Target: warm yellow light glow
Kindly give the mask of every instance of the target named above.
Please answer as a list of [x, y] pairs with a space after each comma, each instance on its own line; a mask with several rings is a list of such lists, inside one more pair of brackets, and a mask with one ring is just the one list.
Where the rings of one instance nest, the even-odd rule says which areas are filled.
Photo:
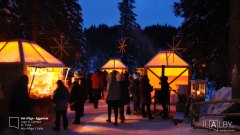
[[118, 59], [113, 59], [109, 60], [103, 67], [102, 65], [102, 69], [117, 69], [115, 68], [120, 69], [127, 69], [127, 67]]
[[166, 65], [167, 66], [190, 66], [176, 54], [172, 51], [161, 51], [154, 57], [153, 58], [153, 59], [148, 62], [145, 67], [156, 66]]
[[[158, 76], [159, 77], [161, 77], [162, 69], [160, 68], [149, 68], [150, 70], [149, 70], [147, 70], [147, 74], [149, 78], [150, 82], [151, 85], [155, 88], [159, 88], [161, 87], [159, 83], [160, 83], [160, 80], [150, 71], [151, 70]], [[165, 76], [169, 77], [168, 78], [168, 82], [170, 82], [174, 79], [186, 69], [187, 68], [165, 68]], [[188, 85], [188, 71], [186, 71], [172, 83], [171, 84], [172, 89], [176, 90], [178, 89], [178, 85]]]
[[0, 42], [0, 49], [7, 43], [5, 42]]
[[[170, 83], [171, 90], [176, 90], [177, 93], [179, 89], [179, 86], [184, 86], [187, 88], [189, 81], [189, 67], [188, 63], [187, 63], [176, 54], [172, 51], [161, 51], [150, 60], [145, 66], [145, 67], [147, 70], [147, 74], [150, 81], [150, 83], [154, 88], [155, 89], [160, 89], [161, 87], [160, 83], [160, 79], [159, 79], [162, 75], [162, 65], [165, 65], [164, 75], [168, 77], [168, 83]], [[178, 98], [176, 94], [173, 92], [171, 92], [170, 102], [172, 103], [176, 103], [178, 101], [174, 99], [176, 99]]]
[[30, 44], [31, 43], [26, 42], [22, 42], [23, 50], [24, 54], [24, 58], [26, 62], [45, 62], [45, 61], [38, 53]]
[[108, 72], [109, 73], [110, 73], [114, 70], [115, 70], [121, 73], [122, 72], [127, 71], [127, 67], [118, 59], [111, 59], [103, 66], [102, 66], [101, 70], [104, 71], [104, 70]]
[[200, 95], [200, 91], [197, 91], [197, 95]]
[[49, 63], [62, 64], [59, 60], [54, 57], [49, 53], [42, 48], [36, 44], [32, 44], [35, 49], [40, 53], [42, 57], [44, 57], [47, 62]]
[[120, 73], [123, 73], [128, 70], [123, 69], [106, 69], [101, 71], [107, 71], [107, 73], [110, 73], [114, 70], [115, 70]]
[[16, 40], [15, 42], [11, 42], [4, 46], [4, 48], [2, 48], [3, 44], [2, 41], [0, 46], [2, 49], [0, 53], [0, 62], [20, 62], [20, 57], [18, 43]]
[[35, 75], [33, 83], [31, 88], [30, 95], [33, 98], [41, 98], [50, 97], [55, 89], [56, 89], [56, 81], [60, 79], [61, 80], [63, 80], [64, 79], [62, 74], [63, 72], [63, 68], [37, 68], [37, 69], [34, 67], [27, 67], [27, 73], [29, 77], [29, 88], [32, 80], [34, 75]]
[[0, 55], [0, 62], [13, 63], [23, 63], [28, 66], [47, 67], [64, 67], [64, 64], [57, 59], [45, 50], [38, 45], [32, 42], [21, 40], [16, 40], [18, 41], [0, 42], [0, 49], [1, 47]]
[[192, 95], [196, 98], [205, 98], [206, 94], [206, 83], [208, 83], [204, 80], [191, 80], [191, 95]]

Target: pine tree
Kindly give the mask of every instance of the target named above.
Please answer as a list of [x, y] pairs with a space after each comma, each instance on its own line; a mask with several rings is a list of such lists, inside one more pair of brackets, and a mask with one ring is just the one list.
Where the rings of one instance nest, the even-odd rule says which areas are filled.
[[[0, 13], [5, 13], [1, 18], [1, 25], [0, 27], [5, 26], [4, 31], [7, 33], [4, 39], [5, 40], [15, 39], [22, 38], [27, 40], [31, 40], [35, 41], [45, 49], [50, 52], [54, 52], [53, 55], [62, 60], [65, 64], [69, 66], [74, 65], [82, 65], [86, 59], [85, 56], [86, 51], [85, 50], [86, 39], [83, 32], [82, 27], [82, 21], [83, 23], [82, 14], [82, 10], [80, 5], [77, 0], [60, 0], [56, 1], [42, 0], [24, 0], [20, 1], [4, 0], [4, 2], [1, 2], [0, 9], [6, 9], [7, 12], [1, 12], [4, 10], [0, 10]], [[73, 47], [66, 49], [69, 55], [65, 54], [61, 57], [52, 47], [57, 46], [55, 40], [55, 39], [59, 39], [60, 35], [64, 35], [64, 41], [68, 41], [68, 45]], [[6, 14], [8, 11], [11, 14]]]
[[137, 54], [139, 54], [139, 47], [136, 38], [136, 33], [138, 33], [142, 30], [140, 30], [140, 26], [136, 23], [136, 16], [137, 16], [133, 11], [133, 9], [136, 7], [133, 5], [135, 2], [135, 0], [121, 0], [123, 1], [118, 3], [118, 7], [120, 11], [120, 22], [119, 20], [120, 26], [120, 37], [118, 41], [125, 40], [126, 42], [126, 51], [121, 57], [122, 61], [126, 64], [131, 72], [134, 72], [138, 64], [136, 60], [137, 60]]
[[0, 41], [5, 41], [16, 37], [16, 33], [19, 33], [16, 30], [15, 23], [17, 19], [17, 15], [14, 12], [14, 8], [16, 8], [16, 3], [14, 1], [6, 0], [1, 0], [0, 3], [0, 31], [1, 29], [0, 36]]
[[189, 0], [182, 0], [178, 3], [175, 3], [175, 14], [185, 18], [185, 19], [180, 29], [179, 36], [183, 37], [182, 46], [180, 47], [186, 47], [187, 51], [185, 54], [185, 58], [190, 62], [193, 67], [193, 72], [197, 72], [198, 75], [197, 78], [204, 79], [207, 77], [212, 80], [216, 81], [220, 85], [226, 85], [228, 73], [228, 55], [227, 51], [228, 45], [227, 47], [228, 41], [228, 17], [229, 19], [228, 12], [229, 8], [228, 7], [228, 1], [220, 0], [222, 1], [216, 0], [210, 0], [212, 1], [204, 0], [197, 0], [193, 1]]

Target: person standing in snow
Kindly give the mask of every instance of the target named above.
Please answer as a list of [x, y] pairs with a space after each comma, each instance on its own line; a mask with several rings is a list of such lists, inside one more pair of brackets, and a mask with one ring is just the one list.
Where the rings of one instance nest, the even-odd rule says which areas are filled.
[[137, 74], [133, 74], [133, 80], [131, 86], [131, 92], [133, 97], [134, 107], [134, 114], [139, 114], [141, 113], [140, 108], [140, 99], [139, 84], [138, 76]]
[[[151, 108], [150, 110], [151, 100], [151, 93], [153, 89], [153, 87], [149, 84], [149, 80], [147, 76], [148, 75], [144, 75], [140, 80], [139, 90], [140, 90], [141, 106], [141, 110], [142, 116], [145, 118], [148, 114], [148, 118], [150, 119], [154, 119], [154, 117], [152, 117]], [[145, 109], [145, 105], [147, 108], [147, 113], [146, 115]]]
[[130, 102], [130, 97], [129, 93], [126, 79], [123, 74], [118, 74], [117, 76], [117, 80], [119, 84], [121, 92], [121, 94], [119, 106], [120, 112], [119, 110], [120, 114], [120, 118], [121, 122], [125, 121], [124, 110], [124, 105], [128, 105]]
[[106, 102], [108, 105], [108, 119], [106, 121], [110, 123], [111, 123], [111, 112], [113, 106], [114, 111], [115, 121], [114, 125], [117, 126], [118, 112], [119, 103], [121, 96], [121, 90], [118, 82], [117, 81], [116, 77], [117, 71], [115, 70], [113, 70], [111, 74], [110, 74], [108, 78], [110, 80], [108, 80], [106, 96]]
[[91, 81], [92, 79], [92, 86], [93, 96], [94, 104], [94, 108], [98, 108], [98, 101], [100, 97], [101, 88], [102, 84], [102, 79], [101, 72], [100, 70], [96, 70], [92, 76]]
[[79, 84], [78, 80], [75, 80], [73, 83], [73, 85], [71, 89], [70, 96], [70, 103], [74, 105], [73, 106], [75, 111], [75, 122], [74, 120], [73, 124], [80, 124], [80, 116], [82, 116], [83, 115], [85, 96], [84, 88], [82, 84]]
[[168, 118], [168, 111], [169, 113], [167, 105], [170, 99], [170, 94], [168, 81], [168, 77], [167, 76], [163, 76], [159, 79], [161, 80], [160, 85], [161, 83], [161, 88], [162, 96], [160, 100], [161, 100], [161, 102], [163, 110], [163, 118]]
[[92, 86], [92, 82], [91, 77], [92, 79], [92, 74], [88, 74], [87, 76], [85, 85], [86, 85], [87, 96], [89, 100], [89, 103], [93, 103], [93, 95]]
[[57, 87], [55, 91], [53, 93], [52, 99], [55, 104], [56, 119], [55, 123], [55, 127], [52, 129], [58, 131], [60, 130], [60, 119], [62, 115], [63, 121], [63, 125], [65, 130], [69, 129], [68, 128], [68, 127], [67, 110], [69, 97], [69, 93], [67, 88], [60, 79], [59, 81], [58, 79], [57, 83]]

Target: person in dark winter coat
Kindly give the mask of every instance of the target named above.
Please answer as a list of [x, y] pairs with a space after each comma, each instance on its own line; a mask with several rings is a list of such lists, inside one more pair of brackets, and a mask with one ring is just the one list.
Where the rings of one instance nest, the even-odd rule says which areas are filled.
[[115, 118], [115, 122], [114, 125], [117, 126], [118, 112], [119, 103], [121, 96], [121, 90], [119, 84], [116, 79], [117, 70], [113, 70], [111, 74], [109, 75], [108, 80], [106, 96], [106, 102], [108, 105], [108, 119], [106, 121], [110, 123], [111, 123], [111, 111], [113, 106]]
[[138, 76], [139, 75], [133, 74], [133, 80], [131, 86], [131, 92], [133, 96], [134, 108], [134, 114], [140, 114], [140, 96], [139, 87], [139, 83], [140, 83], [138, 79], [139, 79]]
[[92, 79], [91, 81], [92, 74], [88, 74], [88, 77], [87, 75], [85, 86], [86, 84], [87, 98], [89, 99], [89, 103], [93, 103], [93, 97], [92, 84]]
[[61, 80], [58, 80], [57, 83], [57, 87], [55, 91], [53, 93], [52, 99], [55, 104], [56, 118], [55, 125], [56, 126], [52, 129], [58, 131], [60, 130], [60, 119], [62, 115], [63, 121], [63, 125], [65, 130], [67, 130], [68, 126], [67, 111], [69, 97], [69, 93], [68, 90]]
[[160, 98], [163, 110], [163, 118], [168, 118], [168, 109], [167, 105], [170, 99], [170, 94], [168, 80], [167, 82], [168, 78], [167, 76], [163, 76], [159, 79], [161, 80], [160, 85], [161, 83], [161, 89], [162, 97]]
[[80, 116], [84, 116], [84, 104], [87, 98], [87, 91], [86, 80], [84, 76], [80, 77], [80, 79], [78, 81], [78, 82], [81, 87], [82, 92], [83, 106], [81, 106], [81, 112]]
[[130, 97], [127, 84], [126, 80], [123, 74], [118, 74], [117, 76], [117, 80], [119, 84], [121, 92], [120, 102], [119, 104], [120, 112], [119, 110], [120, 114], [120, 119], [122, 123], [125, 119], [124, 112], [124, 105], [126, 105], [130, 103]]
[[73, 85], [71, 89], [70, 96], [70, 103], [73, 104], [75, 112], [75, 122], [74, 120], [73, 124], [80, 124], [80, 116], [83, 116], [84, 105], [85, 99], [85, 95], [84, 88], [83, 84], [78, 85], [80, 84], [79, 83], [76, 79], [73, 83]]
[[105, 98], [106, 94], [105, 96], [107, 84], [107, 76], [108, 74], [106, 70], [105, 69], [102, 73], [102, 83], [101, 94], [101, 98], [104, 99], [105, 99]]
[[29, 96], [28, 89], [28, 76], [26, 75], [21, 75], [18, 79], [16, 83], [14, 85], [14, 89], [13, 89], [11, 98], [10, 103], [10, 116], [15, 117], [31, 117], [32, 115], [32, 107], [31, 100]]
[[[9, 105], [10, 112], [9, 117], [32, 117], [32, 113], [33, 109], [31, 102], [31, 100], [29, 96], [28, 89], [28, 76], [26, 75], [21, 75], [15, 83], [13, 87], [14, 87], [12, 93], [10, 101], [10, 107]], [[26, 128], [25, 132], [23, 129], [23, 134], [31, 134], [31, 132], [26, 125], [21, 125], [21, 128]], [[13, 125], [18, 125], [18, 123], [14, 123]], [[1, 122], [2, 120], [2, 119], [0, 120]], [[1, 130], [0, 133], [1, 135]], [[0, 111], [2, 111], [1, 109]]]
[[145, 106], [147, 107], [147, 114], [149, 119], [153, 119], [155, 117], [152, 117], [152, 114], [150, 109], [151, 101], [151, 93], [153, 89], [151, 85], [149, 84], [149, 80], [147, 76], [148, 75], [144, 75], [140, 80], [139, 90], [140, 90], [141, 106], [141, 112], [143, 117], [146, 117]]

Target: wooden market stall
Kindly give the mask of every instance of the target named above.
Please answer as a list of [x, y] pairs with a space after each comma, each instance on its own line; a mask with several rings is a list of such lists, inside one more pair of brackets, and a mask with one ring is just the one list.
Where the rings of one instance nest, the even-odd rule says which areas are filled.
[[[172, 51], [159, 51], [145, 66], [146, 71], [150, 81], [150, 83], [154, 88], [155, 89], [160, 89], [160, 78], [163, 74], [168, 77], [168, 83], [169, 83], [172, 90], [177, 90], [175, 91], [184, 94], [189, 95], [189, 88], [190, 72], [190, 68], [189, 64], [182, 59], [182, 58]], [[178, 99], [177, 95], [173, 92], [171, 92], [171, 96], [170, 101], [172, 103], [176, 103]], [[163, 71], [162, 70], [163, 65], [165, 67]]]
[[34, 42], [23, 40], [15, 40], [13, 41], [0, 42], [0, 70], [1, 76], [0, 81], [2, 88], [1, 88], [6, 96], [9, 96], [11, 90], [11, 86], [17, 79], [20, 75], [25, 74], [29, 77], [29, 89], [30, 97], [37, 99], [42, 98], [50, 97], [53, 91], [56, 87], [56, 81], [59, 79], [64, 79], [64, 74], [65, 65], [60, 61], [53, 56]]
[[109, 73], [113, 71], [114, 70], [115, 70], [121, 73], [121, 72], [128, 71], [127, 67], [122, 63], [120, 59], [110, 59], [107, 63], [102, 66], [101, 70], [103, 71], [107, 71]]

